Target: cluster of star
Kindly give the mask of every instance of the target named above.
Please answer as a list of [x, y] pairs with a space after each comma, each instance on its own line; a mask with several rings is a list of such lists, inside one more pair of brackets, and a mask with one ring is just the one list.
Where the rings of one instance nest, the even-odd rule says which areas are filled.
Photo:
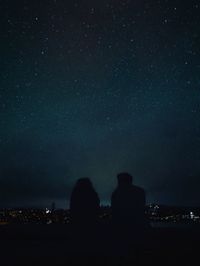
[[[182, 175], [181, 164], [188, 161], [187, 174], [194, 176], [199, 174], [198, 160], [200, 141], [199, 103], [200, 97], [199, 91], [200, 81], [199, 77], [200, 65], [199, 39], [200, 29], [199, 13], [200, 7], [198, 1], [142, 1], [121, 0], [97, 1], [74, 1], [50, 0], [37, 4], [33, 1], [7, 2], [1, 4], [5, 15], [1, 17], [1, 48], [2, 54], [1, 59], [0, 120], [0, 144], [2, 148], [1, 157], [6, 152], [9, 163], [18, 165], [23, 180], [23, 170], [30, 170], [25, 154], [18, 154], [19, 147], [28, 147], [31, 155], [36, 162], [33, 166], [34, 177], [32, 183], [37, 179], [36, 171], [45, 171], [37, 160], [37, 152], [46, 154], [47, 161], [55, 160], [55, 165], [61, 164], [61, 171], [53, 170], [44, 174], [54, 180], [66, 180], [66, 186], [71, 184], [65, 176], [71, 176], [72, 180], [83, 174], [97, 176], [94, 181], [103, 195], [109, 192], [114, 180], [114, 175], [106, 188], [104, 184], [111, 174], [121, 170], [129, 170], [141, 177], [140, 183], [150, 189], [151, 196], [158, 191], [155, 179], [161, 188], [164, 179]], [[162, 158], [158, 171], [151, 169], [156, 165], [158, 158]], [[156, 156], [148, 162], [150, 152]], [[180, 159], [179, 154], [184, 150], [185, 157]], [[171, 162], [171, 154], [174, 150], [173, 158], [176, 163]], [[14, 163], [12, 159], [13, 147], [15, 151]], [[4, 170], [6, 178], [13, 178]], [[54, 155], [47, 152], [54, 149]], [[76, 170], [79, 163], [80, 171]]]

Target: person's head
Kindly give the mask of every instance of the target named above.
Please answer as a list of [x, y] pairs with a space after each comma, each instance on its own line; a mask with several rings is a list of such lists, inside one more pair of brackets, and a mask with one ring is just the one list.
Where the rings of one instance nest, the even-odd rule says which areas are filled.
[[119, 173], [117, 176], [118, 182], [118, 186], [130, 186], [132, 183], [132, 176], [128, 173]]
[[92, 186], [93, 188], [92, 183], [89, 178], [86, 177], [78, 179], [76, 183], [76, 187], [83, 188], [92, 188]]

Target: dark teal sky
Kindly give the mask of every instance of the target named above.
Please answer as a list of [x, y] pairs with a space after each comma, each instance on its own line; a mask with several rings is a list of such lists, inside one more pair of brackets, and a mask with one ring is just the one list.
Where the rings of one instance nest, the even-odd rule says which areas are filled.
[[91, 1], [25, 1], [1, 1], [1, 7], [3, 14], [0, 19], [1, 29], [0, 129], [0, 206], [28, 205], [33, 204], [43, 205], [54, 200], [64, 205], [69, 197], [72, 187], [77, 179], [83, 176], [89, 176], [93, 182], [103, 201], [109, 201], [110, 195], [116, 184], [116, 174], [121, 171], [129, 171], [134, 177], [135, 183], [142, 186], [147, 190], [147, 201], [173, 204], [200, 205], [199, 189], [200, 183], [200, 54], [200, 4], [196, 1], [131, 1], [127, 0]]

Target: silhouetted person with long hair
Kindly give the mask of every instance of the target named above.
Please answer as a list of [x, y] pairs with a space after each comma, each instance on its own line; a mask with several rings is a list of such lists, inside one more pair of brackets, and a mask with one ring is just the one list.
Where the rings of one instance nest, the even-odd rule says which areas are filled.
[[87, 255], [85, 254], [92, 254], [98, 251], [98, 220], [100, 205], [100, 201], [98, 195], [93, 186], [89, 178], [80, 178], [76, 183], [71, 195], [70, 204], [70, 209], [72, 225], [72, 230], [73, 238], [72, 245], [75, 253]]
[[99, 211], [100, 205], [100, 201], [97, 193], [93, 187], [93, 186], [89, 178], [79, 178], [72, 192], [70, 202], [70, 210], [72, 221], [73, 224], [86, 225], [93, 224], [97, 222]]

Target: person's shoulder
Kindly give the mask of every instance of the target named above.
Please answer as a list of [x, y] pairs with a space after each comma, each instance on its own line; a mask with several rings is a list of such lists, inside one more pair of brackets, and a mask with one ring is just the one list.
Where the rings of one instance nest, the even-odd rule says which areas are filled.
[[112, 192], [111, 196], [113, 197], [119, 194], [120, 190], [119, 192], [119, 188], [117, 188]]
[[145, 191], [142, 187], [141, 187], [133, 185], [133, 189], [139, 193], [143, 193], [144, 195]]

